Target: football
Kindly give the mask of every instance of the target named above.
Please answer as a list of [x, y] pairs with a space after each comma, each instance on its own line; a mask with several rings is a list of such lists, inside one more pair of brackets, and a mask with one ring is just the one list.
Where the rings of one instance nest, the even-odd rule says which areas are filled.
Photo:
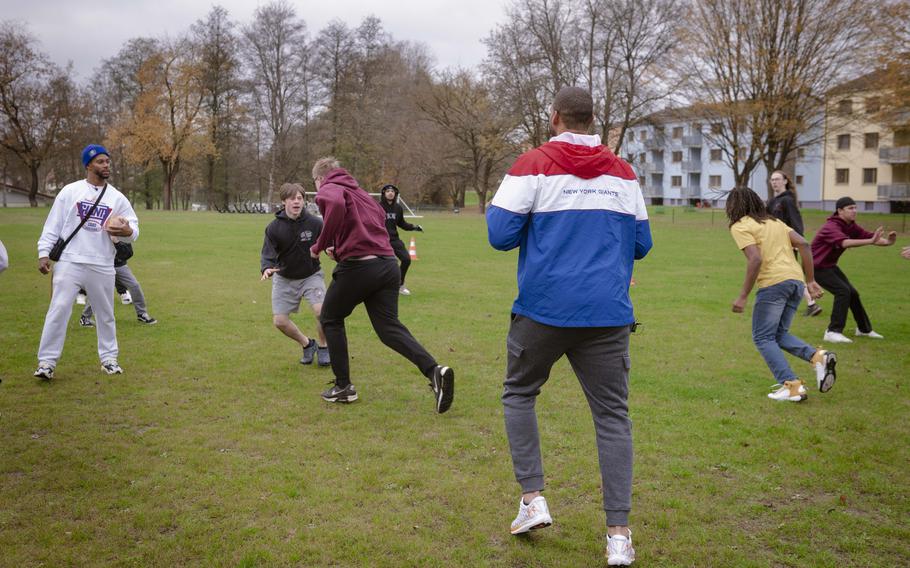
[[110, 228], [120, 228], [126, 226], [128, 223], [124, 216], [114, 215], [107, 220], [106, 226]]

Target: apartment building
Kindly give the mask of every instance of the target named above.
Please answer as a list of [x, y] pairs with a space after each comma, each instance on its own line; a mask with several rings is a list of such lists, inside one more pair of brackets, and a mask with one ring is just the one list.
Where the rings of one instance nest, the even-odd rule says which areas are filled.
[[[623, 144], [622, 153], [636, 170], [647, 202], [651, 204], [680, 205], [694, 205], [708, 202], [713, 206], [724, 205], [724, 193], [734, 186], [734, 173], [728, 162], [727, 151], [720, 143], [717, 135], [720, 125], [713, 124], [690, 107], [666, 109], [649, 115], [638, 125], [630, 129], [627, 140]], [[803, 207], [821, 207], [822, 148], [820, 143], [798, 150], [795, 162], [795, 182], [799, 199]], [[766, 194], [768, 174], [760, 164], [751, 174], [748, 184], [761, 195]]]
[[879, 97], [873, 89], [875, 74], [873, 73], [836, 87], [828, 95], [824, 152], [824, 171], [822, 191], [824, 203], [830, 208], [837, 199], [844, 196], [852, 196], [860, 210], [886, 212], [908, 211], [910, 203], [910, 115], [903, 125], [895, 127], [884, 125], [874, 119], [879, 113]]

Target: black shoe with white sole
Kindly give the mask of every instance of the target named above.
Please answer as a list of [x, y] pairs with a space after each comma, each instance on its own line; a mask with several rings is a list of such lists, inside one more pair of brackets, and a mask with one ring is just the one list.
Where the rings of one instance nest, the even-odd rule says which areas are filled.
[[837, 358], [835, 352], [825, 351], [820, 362], [815, 363], [816, 376], [818, 387], [820, 392], [825, 393], [831, 390], [836, 380], [836, 366]]
[[347, 403], [358, 400], [358, 396], [352, 383], [341, 388], [333, 383], [332, 387], [322, 393], [322, 399], [328, 402]]
[[445, 412], [451, 407], [454, 397], [454, 371], [449, 367], [437, 365], [434, 369], [430, 381], [430, 385], [434, 393], [436, 411], [441, 414]]

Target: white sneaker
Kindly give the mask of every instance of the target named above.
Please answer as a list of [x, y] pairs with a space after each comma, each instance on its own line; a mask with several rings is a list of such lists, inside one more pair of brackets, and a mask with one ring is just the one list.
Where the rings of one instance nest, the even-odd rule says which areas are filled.
[[399, 287], [399, 293], [402, 295], [408, 296], [412, 293], [403, 285]]
[[854, 335], [861, 337], [867, 337], [877, 339], [884, 339], [884, 337], [873, 330], [871, 330], [868, 332], [861, 332], [858, 328]]
[[787, 381], [782, 385], [773, 385], [775, 390], [767, 395], [772, 400], [782, 401], [801, 402], [807, 398], [807, 391], [800, 380], [795, 380], [791, 381]]
[[109, 375], [122, 374], [123, 372], [122, 368], [119, 365], [116, 360], [108, 359], [102, 363], [102, 370]]
[[122, 294], [120, 294], [121, 302], [123, 305], [127, 305], [132, 304], [132, 298], [130, 293], [128, 289], [127, 291]]
[[629, 566], [634, 562], [635, 554], [631, 539], [631, 530], [629, 530], [629, 536], [627, 537], [620, 535], [610, 536], [608, 539], [606, 554], [609, 566]]
[[820, 392], [824, 393], [829, 391], [834, 385], [836, 378], [836, 372], [835, 368], [837, 360], [835, 352], [819, 350], [813, 358], [813, 364], [815, 369], [818, 388]]
[[76, 297], [76, 303], [79, 305], [85, 305], [87, 299], [86, 294], [79, 293]]
[[852, 343], [852, 340], [848, 338], [841, 333], [836, 332], [826, 331], [823, 337], [823, 341], [834, 343]]
[[552, 519], [549, 513], [545, 498], [542, 495], [535, 498], [527, 505], [520, 498], [520, 508], [517, 516], [511, 525], [510, 532], [514, 535], [525, 533], [532, 530], [548, 527], [552, 524]]

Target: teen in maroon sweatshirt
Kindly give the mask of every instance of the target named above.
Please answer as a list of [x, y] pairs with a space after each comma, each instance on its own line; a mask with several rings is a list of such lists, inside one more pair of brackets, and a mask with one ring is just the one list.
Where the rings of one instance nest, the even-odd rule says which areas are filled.
[[349, 358], [344, 320], [358, 304], [364, 304], [373, 327], [382, 342], [412, 362], [429, 379], [434, 395], [436, 412], [443, 413], [451, 406], [454, 395], [454, 370], [439, 364], [416, 340], [398, 318], [398, 303], [400, 271], [389, 240], [383, 209], [334, 158], [328, 157], [317, 161], [313, 169], [313, 179], [318, 189], [316, 202], [323, 216], [323, 230], [310, 251], [315, 258], [323, 251], [337, 262], [322, 308], [321, 321], [327, 340], [335, 382], [333, 387], [321, 394], [327, 402], [351, 402], [359, 398], [350, 379]]

